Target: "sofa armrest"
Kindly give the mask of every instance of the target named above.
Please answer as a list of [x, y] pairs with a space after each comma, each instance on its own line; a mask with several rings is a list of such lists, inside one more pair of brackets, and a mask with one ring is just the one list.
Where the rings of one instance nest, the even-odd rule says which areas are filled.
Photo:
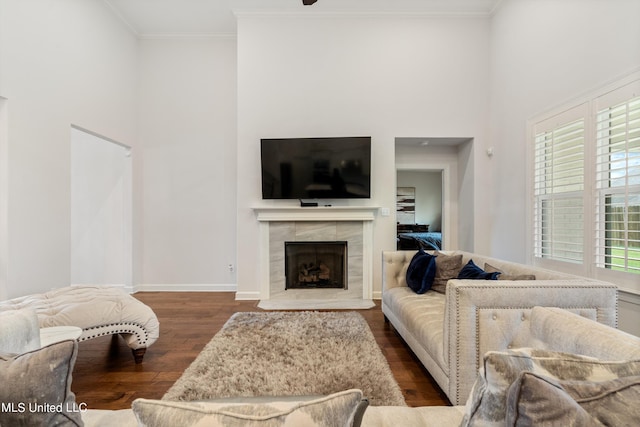
[[461, 405], [465, 403], [476, 377], [483, 355], [488, 351], [497, 351], [511, 348], [535, 346], [536, 342], [531, 335], [529, 324], [530, 313], [533, 306], [555, 307], [564, 308], [612, 327], [617, 327], [617, 286], [605, 282], [576, 280], [492, 281], [463, 280], [453, 279], [448, 282], [445, 303], [444, 342], [445, 358], [448, 362], [449, 372], [449, 389], [447, 393], [454, 405]]

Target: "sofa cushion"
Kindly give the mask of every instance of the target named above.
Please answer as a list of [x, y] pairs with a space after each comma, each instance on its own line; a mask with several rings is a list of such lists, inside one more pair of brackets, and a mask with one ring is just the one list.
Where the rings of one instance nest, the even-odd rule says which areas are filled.
[[531, 372], [543, 375], [553, 379], [566, 380], [593, 381], [606, 381], [623, 377], [640, 375], [640, 360], [622, 361], [601, 361], [591, 357], [551, 351], [526, 348], [502, 352], [487, 352], [484, 357], [483, 363], [466, 405], [463, 426], [491, 425], [493, 423], [503, 425], [506, 418], [506, 399], [508, 390], [522, 372]]
[[0, 401], [5, 405], [0, 413], [0, 426], [30, 426], [34, 425], [51, 426], [83, 426], [80, 410], [76, 405], [74, 393], [71, 391], [72, 373], [77, 354], [77, 343], [73, 341], [62, 341], [36, 350], [18, 355], [0, 354]]
[[630, 376], [602, 382], [582, 381], [561, 381], [529, 372], [523, 372], [509, 388], [507, 398], [507, 409], [506, 426], [564, 425], [597, 426], [607, 425], [612, 426], [635, 425], [640, 418], [640, 406], [636, 403], [640, 402], [640, 376]]
[[396, 287], [384, 292], [382, 297], [383, 301], [400, 323], [397, 327], [402, 329], [402, 333], [411, 335], [429, 355], [445, 374], [449, 371], [444, 355], [444, 337], [445, 295], [437, 292], [429, 292], [419, 295], [413, 292], [407, 287]]
[[499, 273], [498, 280], [511, 280], [515, 281], [522, 280], [535, 280], [536, 276], [532, 274], [512, 274], [506, 273], [502, 270], [488, 263], [484, 263], [484, 271], [492, 273]]
[[433, 406], [411, 407], [389, 406], [372, 406], [364, 413], [363, 426], [370, 427], [430, 427], [459, 426], [464, 414], [464, 406]]
[[436, 265], [435, 263], [436, 257], [427, 253], [421, 248], [413, 257], [407, 270], [406, 280], [409, 287], [418, 294], [422, 294], [431, 288], [434, 278], [436, 270]]
[[458, 274], [457, 279], [465, 279], [488, 280], [496, 280], [501, 273], [499, 272], [486, 272], [479, 267], [470, 259], [466, 265], [462, 268]]
[[436, 270], [432, 288], [432, 290], [441, 293], [446, 293], [446, 287], [448, 280], [456, 278], [462, 268], [462, 254], [447, 255], [439, 251], [435, 253], [436, 257]]
[[351, 427], [358, 408], [362, 400], [362, 392], [358, 390], [348, 390], [317, 399], [308, 401], [278, 401], [276, 397], [269, 404], [224, 403], [208, 402], [177, 402], [141, 399], [136, 399], [133, 403], [132, 408], [138, 420], [141, 425], [160, 427], [187, 426], [198, 426], [223, 427], [239, 425], [250, 427], [266, 426], [265, 427], [304, 425], [309, 427], [318, 426], [338, 426]]

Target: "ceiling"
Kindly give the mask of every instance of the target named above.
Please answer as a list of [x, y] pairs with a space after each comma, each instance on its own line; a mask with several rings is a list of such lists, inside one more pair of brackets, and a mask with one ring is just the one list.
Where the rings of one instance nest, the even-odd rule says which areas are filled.
[[321, 13], [368, 14], [457, 14], [490, 15], [502, 0], [318, 0], [313, 6], [303, 6], [301, 0], [104, 0], [134, 33], [141, 37], [156, 36], [234, 35], [236, 31], [236, 22], [235, 13], [284, 13], [317, 14]]

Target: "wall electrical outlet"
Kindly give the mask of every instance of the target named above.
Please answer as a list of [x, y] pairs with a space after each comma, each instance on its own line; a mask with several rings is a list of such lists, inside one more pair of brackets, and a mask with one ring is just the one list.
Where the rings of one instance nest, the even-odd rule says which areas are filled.
[[384, 216], [390, 216], [390, 209], [388, 208], [383, 208], [385, 207], [381, 208], [381, 215]]

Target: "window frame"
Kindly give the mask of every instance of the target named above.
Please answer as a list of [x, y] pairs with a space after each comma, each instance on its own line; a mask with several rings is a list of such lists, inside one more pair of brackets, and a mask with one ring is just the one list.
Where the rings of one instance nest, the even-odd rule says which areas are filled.
[[[616, 98], [632, 99], [625, 94], [628, 92], [636, 96], [640, 95], [640, 71], [636, 72], [564, 104], [532, 118], [527, 121], [527, 249], [527, 256], [531, 264], [544, 268], [616, 283], [623, 291], [640, 295], [640, 274], [632, 272], [618, 271], [603, 267], [599, 261], [605, 256], [596, 244], [599, 237], [597, 223], [599, 215], [604, 215], [598, 207], [598, 196], [602, 194], [602, 189], [596, 187], [598, 173], [596, 168], [597, 156], [597, 113], [606, 106], [614, 106]], [[536, 192], [537, 187], [536, 176], [536, 136], [544, 129], [569, 123], [575, 117], [584, 119], [585, 136], [584, 141], [584, 183], [583, 196], [584, 206], [583, 229], [583, 262], [577, 263], [539, 257], [537, 252], [537, 233], [536, 203], [539, 198]], [[614, 187], [608, 190], [620, 191]], [[632, 192], [637, 186], [631, 185]]]

